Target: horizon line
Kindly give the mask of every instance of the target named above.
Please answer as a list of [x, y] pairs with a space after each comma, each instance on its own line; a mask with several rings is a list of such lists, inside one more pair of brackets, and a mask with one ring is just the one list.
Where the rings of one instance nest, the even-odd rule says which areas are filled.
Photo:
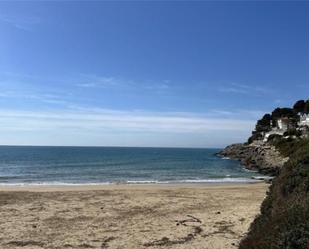
[[86, 148], [144, 148], [148, 149], [147, 148], [151, 149], [151, 148], [155, 149], [156, 148], [161, 149], [159, 148], [166, 149], [223, 149], [224, 147], [218, 148], [220, 147], [194, 147], [170, 146], [172, 147], [166, 146], [131, 146], [111, 145], [66, 145], [18, 145], [16, 144], [12, 145], [4, 144], [0, 144], [0, 147], [67, 147]]

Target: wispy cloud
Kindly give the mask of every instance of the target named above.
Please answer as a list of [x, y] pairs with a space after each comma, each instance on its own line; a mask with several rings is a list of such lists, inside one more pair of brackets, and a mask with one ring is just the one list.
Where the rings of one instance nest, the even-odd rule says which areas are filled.
[[232, 110], [218, 109], [212, 109], [214, 110], [210, 110], [208, 113], [209, 116], [218, 117], [227, 119], [229, 118], [251, 120], [256, 120], [261, 118], [267, 111], [265, 110], [254, 110], [236, 109]]
[[[0, 100], [7, 99], [7, 103], [13, 105], [17, 101], [23, 101], [26, 106], [29, 101], [33, 102], [37, 102], [38, 105], [44, 103], [60, 105], [66, 105], [70, 104], [69, 98], [71, 94], [71, 92], [58, 87], [51, 87], [48, 85], [52, 85], [48, 79], [41, 78], [37, 76], [33, 75], [29, 75], [13, 73], [9, 72], [0, 72]], [[45, 84], [46, 81], [50, 84]]]
[[13, 15], [3, 14], [0, 13], [0, 22], [2, 22], [6, 23], [11, 26], [18, 29], [26, 31], [31, 31], [34, 25], [40, 23], [40, 19], [38, 17], [30, 16]]
[[86, 88], [106, 88], [118, 86], [130, 85], [131, 83], [130, 81], [126, 81], [126, 82], [118, 78], [113, 77], [109, 77], [99, 76], [91, 74], [81, 74], [80, 77], [81, 78], [76, 80], [81, 82], [76, 84], [76, 86]]
[[4, 91], [0, 92], [0, 99], [16, 99], [24, 101], [35, 101], [39, 103], [44, 103], [60, 105], [68, 105], [71, 103], [62, 96], [48, 93], [21, 91], [9, 90], [11, 91]]
[[0, 126], [2, 133], [6, 130], [27, 130], [31, 131], [44, 130], [65, 129], [105, 131], [123, 131], [146, 132], [155, 132], [160, 133], [164, 132], [173, 133], [203, 133], [211, 131], [237, 131], [250, 130], [254, 124], [253, 120], [242, 120], [232, 119], [214, 118], [191, 114], [167, 113], [157, 113], [118, 111], [109, 110], [83, 111], [70, 111], [44, 112], [23, 111], [5, 110], [0, 110], [1, 122]]
[[27, 111], [4, 109], [0, 109], [0, 116], [1, 118], [0, 129], [1, 144], [38, 145], [96, 145], [100, 146], [104, 145], [127, 146], [150, 146], [195, 147], [221, 147], [234, 142], [244, 141], [249, 135], [255, 124], [255, 120], [246, 119], [228, 118], [201, 115], [193, 113], [168, 113], [133, 111], [107, 110], [96, 108], [87, 109], [87, 108], [72, 107], [70, 110], [46, 111]]
[[94, 89], [111, 88], [120, 89], [136, 90], [134, 89], [157, 91], [164, 91], [170, 89], [171, 85], [170, 84], [170, 80], [152, 81], [147, 81], [143, 80], [141, 81], [130, 79], [126, 79], [121, 77], [101, 76], [93, 74], [82, 74], [74, 81], [77, 81], [76, 86], [78, 87]]
[[231, 83], [224, 86], [220, 86], [218, 89], [218, 91], [226, 93], [230, 93], [248, 95], [257, 95], [262, 96], [260, 95], [268, 94], [272, 92], [272, 90], [266, 87], [256, 86], [249, 85], [237, 83]]
[[55, 104], [64, 106], [77, 104], [82, 102], [89, 104], [103, 102], [97, 99], [94, 100], [93, 96], [104, 95], [111, 93], [115, 95], [120, 94], [123, 96], [137, 98], [146, 94], [152, 97], [157, 95], [164, 96], [168, 94], [170, 98], [175, 92], [173, 91], [171, 81], [166, 79], [157, 81], [151, 80], [138, 80], [126, 79], [122, 77], [110, 76], [103, 76], [95, 74], [87, 74], [65, 75], [60, 77], [54, 76], [52, 78], [43, 76], [35, 75], [21, 74], [9, 72], [0, 72], [0, 98], [9, 98], [13, 99], [24, 100], [26, 105], [28, 101], [32, 102], [36, 100], [39, 103]]

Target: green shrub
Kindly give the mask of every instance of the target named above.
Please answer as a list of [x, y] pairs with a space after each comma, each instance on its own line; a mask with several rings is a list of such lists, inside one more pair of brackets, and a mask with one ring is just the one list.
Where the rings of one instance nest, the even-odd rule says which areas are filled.
[[300, 137], [302, 135], [301, 131], [300, 131], [296, 129], [291, 129], [287, 130], [286, 132], [284, 132], [283, 136], [295, 136]]
[[258, 132], [253, 132], [251, 138], [250, 136], [247, 142], [249, 144], [251, 144], [253, 141], [260, 140], [263, 138], [262, 134]]
[[275, 143], [276, 141], [280, 141], [282, 139], [282, 135], [276, 134], [272, 134], [268, 137], [267, 142]]
[[251, 225], [248, 235], [240, 243], [240, 249], [309, 249], [309, 139], [286, 139], [282, 138], [272, 143], [286, 156], [289, 156], [289, 160], [282, 169], [278, 177], [274, 179], [266, 198], [263, 202], [261, 208], [261, 213], [254, 221]]

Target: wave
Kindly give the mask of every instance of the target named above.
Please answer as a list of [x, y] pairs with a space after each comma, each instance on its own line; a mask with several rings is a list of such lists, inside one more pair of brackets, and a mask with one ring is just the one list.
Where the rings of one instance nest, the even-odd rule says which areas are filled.
[[0, 183], [0, 186], [18, 186], [22, 187], [33, 186], [95, 186], [115, 184], [116, 183], [108, 182], [100, 182], [96, 183], [92, 182], [76, 183], [60, 182], [26, 182], [28, 183], [23, 182], [20, 182], [16, 183]]
[[224, 178], [204, 179], [186, 179], [182, 180], [162, 181], [126, 181], [127, 184], [170, 184], [189, 183], [187, 184], [194, 183], [219, 183], [250, 183], [259, 182], [263, 180], [261, 179], [247, 178], [230, 178], [226, 177], [228, 178]]
[[252, 176], [251, 179], [260, 180], [271, 180], [275, 178], [272, 176]]
[[21, 187], [34, 186], [91, 186], [110, 185], [129, 184], [127, 185], [142, 184], [190, 184], [190, 183], [194, 184], [221, 183], [254, 183], [264, 181], [265, 177], [238, 178], [226, 177], [224, 178], [200, 179], [193, 179], [171, 180], [167, 181], [159, 180], [128, 180], [124, 181], [106, 182], [62, 182], [58, 181], [48, 182], [18, 182], [10, 183], [4, 182], [0, 183], [0, 186], [17, 186]]
[[128, 180], [130, 181], [125, 181], [126, 184], [168, 184], [172, 182], [170, 181], [166, 181], [150, 180]]
[[234, 178], [226, 177], [224, 178], [219, 178], [207, 179], [203, 179], [191, 180], [193, 179], [187, 180], [182, 180], [178, 182], [185, 183], [249, 183], [258, 182], [262, 181], [260, 179], [246, 178]]

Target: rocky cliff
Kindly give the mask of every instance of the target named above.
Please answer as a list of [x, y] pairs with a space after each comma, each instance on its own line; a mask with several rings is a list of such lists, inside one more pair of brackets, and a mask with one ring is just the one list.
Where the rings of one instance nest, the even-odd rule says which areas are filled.
[[228, 146], [222, 151], [219, 154], [219, 156], [228, 157], [232, 159], [239, 160], [247, 169], [260, 171], [258, 172], [269, 175], [277, 175], [280, 169], [288, 159], [287, 157], [283, 157], [274, 146], [262, 143], [253, 143], [248, 145], [244, 144], [235, 144]]

